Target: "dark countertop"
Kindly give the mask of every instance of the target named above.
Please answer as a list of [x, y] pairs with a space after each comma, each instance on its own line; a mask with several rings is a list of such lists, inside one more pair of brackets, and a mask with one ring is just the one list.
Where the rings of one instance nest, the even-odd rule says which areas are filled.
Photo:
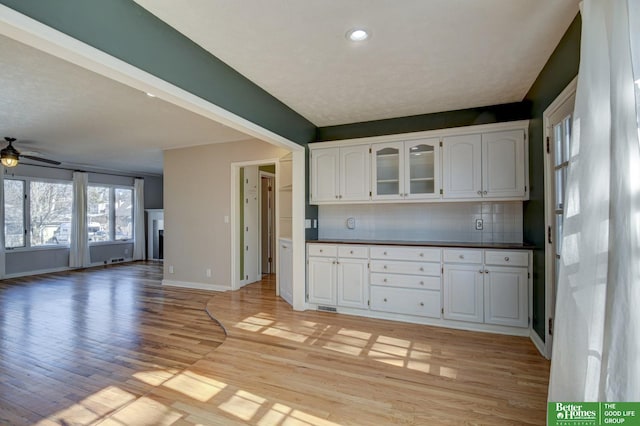
[[341, 240], [335, 239], [321, 239], [317, 240], [306, 240], [307, 243], [342, 244], [375, 245], [379, 245], [418, 246], [452, 248], [466, 248], [489, 249], [502, 249], [525, 250], [535, 249], [534, 245], [521, 243], [500, 243], [478, 242], [454, 242], [432, 241], [409, 241], [387, 240], [353, 240], [345, 239]]

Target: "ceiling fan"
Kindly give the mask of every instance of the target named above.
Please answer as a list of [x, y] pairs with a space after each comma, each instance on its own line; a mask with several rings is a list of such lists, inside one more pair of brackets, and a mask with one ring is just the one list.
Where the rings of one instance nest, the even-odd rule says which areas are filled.
[[3, 138], [8, 142], [8, 146], [1, 150], [0, 151], [0, 163], [6, 167], [14, 167], [18, 165], [19, 159], [21, 157], [36, 161], [42, 162], [54, 165], [60, 165], [61, 163], [57, 161], [46, 159], [31, 155], [24, 154], [20, 154], [20, 152], [14, 148], [12, 144], [17, 139], [10, 137]]

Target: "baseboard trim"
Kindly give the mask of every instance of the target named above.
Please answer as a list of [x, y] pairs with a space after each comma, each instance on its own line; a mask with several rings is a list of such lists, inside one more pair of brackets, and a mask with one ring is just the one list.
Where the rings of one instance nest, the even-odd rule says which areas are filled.
[[167, 286], [185, 288], [223, 292], [231, 290], [230, 287], [221, 285], [204, 283], [194, 282], [189, 282], [168, 280], [162, 279], [162, 286]]
[[10, 274], [6, 274], [2, 279], [8, 279], [17, 278], [34, 275], [37, 275], [69, 271], [76, 269], [66, 266], [65, 267], [61, 267], [46, 269], [22, 272]]

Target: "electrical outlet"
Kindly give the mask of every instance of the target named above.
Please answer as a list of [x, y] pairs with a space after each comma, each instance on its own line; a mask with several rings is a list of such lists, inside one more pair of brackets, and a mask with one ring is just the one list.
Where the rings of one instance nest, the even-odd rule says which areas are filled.
[[311, 227], [312, 222], [311, 219], [305, 219], [305, 227], [306, 229], [310, 229]]
[[353, 217], [349, 217], [348, 219], [347, 217], [346, 225], [348, 229], [355, 229], [356, 225], [355, 218]]
[[173, 265], [169, 265], [168, 269], [170, 274], [173, 274], [174, 273], [174, 269]]
[[210, 278], [212, 276], [212, 272], [211, 269], [207, 268], [205, 272], [206, 272], [206, 277]]
[[475, 222], [475, 229], [478, 230], [483, 230], [483, 220], [481, 219], [476, 219]]
[[127, 248], [124, 249], [124, 254], [127, 255], [129, 254], [129, 249]]

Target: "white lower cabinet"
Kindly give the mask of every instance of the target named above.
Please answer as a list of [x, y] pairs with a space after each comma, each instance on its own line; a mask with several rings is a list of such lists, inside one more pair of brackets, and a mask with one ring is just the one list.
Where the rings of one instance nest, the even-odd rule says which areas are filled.
[[444, 318], [447, 319], [474, 322], [484, 322], [483, 285], [483, 278], [482, 265], [454, 265], [444, 264]]
[[518, 327], [527, 327], [529, 322], [528, 305], [528, 253], [491, 250], [445, 250], [444, 279], [444, 319]]
[[311, 244], [308, 247], [308, 302], [328, 307], [338, 306], [356, 308], [368, 308], [368, 246], [358, 246]]
[[400, 246], [329, 244], [307, 244], [308, 264], [308, 302], [320, 308], [343, 309], [352, 314], [471, 329], [518, 334], [527, 333], [516, 329], [529, 327], [529, 284], [530, 252], [526, 251]]

